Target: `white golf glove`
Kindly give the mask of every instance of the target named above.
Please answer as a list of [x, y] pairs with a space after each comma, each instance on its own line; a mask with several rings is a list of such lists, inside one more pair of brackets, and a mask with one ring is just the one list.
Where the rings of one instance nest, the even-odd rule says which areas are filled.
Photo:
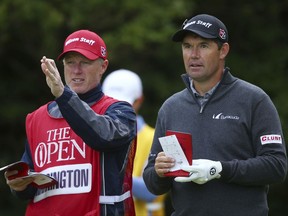
[[176, 177], [174, 180], [177, 182], [188, 182], [192, 181], [198, 184], [203, 184], [215, 178], [219, 178], [222, 176], [219, 174], [222, 170], [222, 166], [220, 162], [218, 161], [213, 161], [205, 159], [198, 159], [193, 161], [191, 166], [184, 166], [180, 168], [185, 171], [190, 172], [190, 176], [188, 177]]

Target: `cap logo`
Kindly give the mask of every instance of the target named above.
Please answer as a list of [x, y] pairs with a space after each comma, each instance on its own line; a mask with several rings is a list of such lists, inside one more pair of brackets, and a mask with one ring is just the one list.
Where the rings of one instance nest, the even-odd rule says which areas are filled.
[[225, 30], [221, 29], [219, 29], [219, 37], [223, 40], [227, 39], [226, 38], [226, 34]]
[[65, 46], [66, 46], [73, 42], [79, 42], [77, 41], [82, 42], [83, 42], [88, 44], [92, 46], [94, 46], [92, 45], [96, 42], [94, 40], [90, 39], [90, 40], [83, 37], [79, 38], [81, 39], [77, 38], [73, 38], [68, 40], [65, 44]]
[[79, 41], [79, 38], [74, 38], [72, 39], [68, 39], [70, 40], [66, 41], [65, 46], [67, 46], [69, 44], [73, 42], [75, 42]]
[[102, 46], [101, 47], [101, 54], [104, 58], [106, 55], [106, 48]]
[[196, 20], [198, 21], [193, 21], [185, 24], [183, 28], [184, 29], [186, 29], [188, 26], [196, 24], [194, 25], [201, 25], [207, 28], [209, 28], [213, 25], [211, 23], [202, 21], [203, 20]]

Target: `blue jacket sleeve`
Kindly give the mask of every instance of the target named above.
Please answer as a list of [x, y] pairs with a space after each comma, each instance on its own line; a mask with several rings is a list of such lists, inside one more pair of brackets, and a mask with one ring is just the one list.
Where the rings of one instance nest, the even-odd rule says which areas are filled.
[[80, 100], [77, 94], [65, 86], [65, 91], [56, 101], [63, 116], [69, 124], [72, 129], [84, 140], [87, 145], [96, 150], [101, 151], [115, 151], [133, 140], [137, 132], [135, 127], [136, 115], [131, 105], [125, 102], [119, 102], [115, 103], [109, 107], [104, 115], [99, 115], [92, 110], [88, 104]]

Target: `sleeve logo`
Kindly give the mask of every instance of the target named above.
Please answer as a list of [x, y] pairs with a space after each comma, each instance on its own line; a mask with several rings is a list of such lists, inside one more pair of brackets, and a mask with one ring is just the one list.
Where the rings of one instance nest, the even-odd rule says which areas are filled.
[[273, 134], [269, 135], [264, 135], [260, 137], [261, 143], [262, 145], [269, 144], [277, 143], [278, 144], [282, 144], [282, 139], [281, 135]]

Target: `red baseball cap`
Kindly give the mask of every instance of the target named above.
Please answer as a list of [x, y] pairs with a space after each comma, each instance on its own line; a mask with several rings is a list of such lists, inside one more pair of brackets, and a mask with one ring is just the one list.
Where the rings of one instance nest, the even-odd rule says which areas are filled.
[[88, 30], [79, 30], [75, 32], [74, 32], [67, 37], [64, 43], [63, 52], [59, 55], [57, 59], [59, 60], [63, 58], [65, 54], [72, 51], [73, 52], [77, 52], [81, 54], [87, 58], [91, 60], [96, 60], [97, 58], [101, 58], [106, 59], [107, 57], [106, 46], [103, 40], [100, 36], [93, 32]]

